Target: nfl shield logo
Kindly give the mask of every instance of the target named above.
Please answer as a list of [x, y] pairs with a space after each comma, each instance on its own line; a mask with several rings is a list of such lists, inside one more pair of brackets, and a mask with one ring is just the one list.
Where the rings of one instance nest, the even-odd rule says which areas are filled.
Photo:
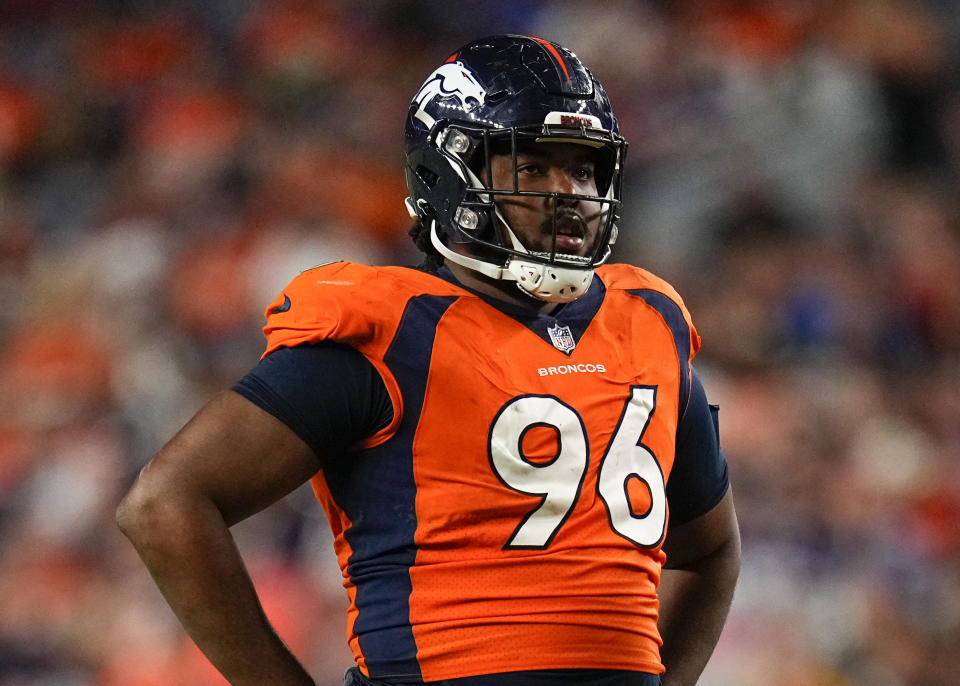
[[576, 343], [569, 327], [557, 325], [548, 328], [549, 335], [554, 346], [560, 351], [568, 354], [576, 347]]

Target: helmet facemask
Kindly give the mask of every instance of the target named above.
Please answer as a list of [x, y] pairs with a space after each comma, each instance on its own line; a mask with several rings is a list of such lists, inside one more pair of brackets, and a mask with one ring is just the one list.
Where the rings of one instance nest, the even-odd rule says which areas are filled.
[[[620, 206], [621, 168], [626, 143], [618, 134], [600, 128], [598, 121], [586, 115], [550, 112], [541, 126], [494, 129], [459, 121], [444, 127], [444, 122], [438, 122], [430, 136], [437, 149], [464, 185], [460, 201], [440, 226], [434, 217], [430, 235], [433, 244], [447, 259], [496, 279], [513, 280], [524, 293], [547, 302], [567, 302], [582, 296], [590, 286], [594, 268], [609, 259], [611, 245], [616, 241]], [[588, 148], [594, 161], [597, 195], [521, 189], [517, 158], [527, 146], [553, 145], [557, 143], [582, 145]], [[545, 198], [544, 206], [552, 209], [552, 217], [546, 216], [549, 238], [546, 246], [527, 246], [504, 215], [503, 206], [510, 198], [537, 202], [536, 198]], [[584, 255], [562, 250], [557, 237], [570, 232], [574, 215], [584, 222], [583, 237], [594, 241]], [[511, 181], [505, 186], [493, 187], [493, 159], [495, 155], [510, 156]], [[440, 234], [446, 235], [449, 243], [470, 244], [469, 256], [444, 244]], [[596, 230], [591, 237], [585, 223], [596, 223]], [[566, 209], [573, 204], [579, 209], [576, 213]]]

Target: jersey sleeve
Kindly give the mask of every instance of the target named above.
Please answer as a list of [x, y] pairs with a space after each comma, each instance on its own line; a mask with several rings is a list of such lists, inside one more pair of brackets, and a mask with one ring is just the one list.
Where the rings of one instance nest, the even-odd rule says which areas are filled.
[[292, 280], [266, 309], [266, 323], [263, 330], [266, 338], [266, 348], [261, 359], [265, 359], [279, 350], [330, 341], [346, 345], [360, 352], [378, 373], [392, 403], [393, 421], [365, 441], [363, 447], [379, 445], [388, 439], [400, 424], [403, 412], [403, 403], [397, 381], [383, 360], [394, 329], [396, 308], [383, 293], [390, 291], [392, 283], [383, 279], [379, 271], [369, 266], [346, 262], [335, 262], [305, 271]]
[[391, 423], [393, 416], [393, 407], [385, 386], [373, 365], [354, 349], [342, 344], [323, 342], [288, 348], [280, 348], [266, 357], [233, 386], [233, 390], [271, 414], [291, 428], [322, 459], [342, 454], [353, 446], [363, 442]]
[[728, 464], [719, 443], [718, 407], [709, 405], [702, 383], [692, 366], [692, 378], [690, 399], [678, 425], [675, 461], [666, 488], [667, 500], [669, 504], [671, 524], [682, 524], [708, 512], [723, 498], [729, 486]]

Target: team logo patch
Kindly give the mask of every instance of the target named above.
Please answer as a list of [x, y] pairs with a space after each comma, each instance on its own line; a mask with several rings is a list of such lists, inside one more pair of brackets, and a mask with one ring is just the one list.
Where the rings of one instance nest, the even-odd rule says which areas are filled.
[[460, 61], [444, 64], [432, 73], [424, 83], [414, 99], [418, 106], [415, 116], [430, 128], [435, 122], [434, 118], [425, 111], [424, 107], [435, 99], [456, 98], [464, 110], [468, 112], [476, 107], [484, 104], [486, 96], [486, 91], [480, 84], [476, 78]]
[[570, 328], [567, 326], [560, 326], [559, 324], [548, 328], [548, 333], [554, 346], [563, 353], [569, 353], [577, 346]]

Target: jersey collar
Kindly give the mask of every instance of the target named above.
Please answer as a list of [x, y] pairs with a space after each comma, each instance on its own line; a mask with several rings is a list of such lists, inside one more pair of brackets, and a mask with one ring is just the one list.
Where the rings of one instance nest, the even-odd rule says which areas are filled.
[[[594, 278], [588, 291], [578, 299], [561, 305], [549, 313], [542, 313], [507, 302], [477, 291], [459, 282], [446, 266], [442, 266], [435, 272], [436, 276], [469, 292], [500, 312], [521, 324], [537, 335], [547, 343], [568, 355], [572, 354], [577, 344], [602, 305], [607, 289], [600, 278]], [[557, 345], [558, 331], [565, 333], [564, 328], [568, 328], [574, 346]]]

